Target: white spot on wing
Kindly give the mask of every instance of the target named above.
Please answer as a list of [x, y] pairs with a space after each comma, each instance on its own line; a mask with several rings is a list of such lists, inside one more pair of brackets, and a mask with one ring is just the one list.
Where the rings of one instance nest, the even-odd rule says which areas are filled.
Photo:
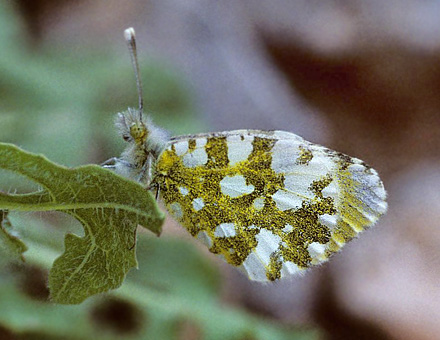
[[281, 278], [285, 277], [286, 276], [295, 274], [302, 271], [295, 263], [288, 261], [283, 261], [281, 271]]
[[312, 242], [308, 247], [308, 251], [310, 255], [312, 258], [313, 259], [321, 260], [322, 255], [324, 255], [326, 248], [326, 246], [317, 242]]
[[310, 199], [315, 196], [309, 189], [313, 182], [319, 178], [317, 178], [312, 176], [308, 176], [304, 174], [286, 174], [284, 182], [285, 188], [290, 194], [301, 198], [301, 200], [306, 198]]
[[291, 225], [287, 224], [286, 224], [282, 230], [284, 233], [288, 233], [292, 231], [293, 231], [293, 227]]
[[339, 192], [339, 189], [335, 179], [331, 183], [322, 190], [322, 193], [324, 197], [330, 197], [336, 200], [338, 196]]
[[187, 188], [183, 187], [179, 187], [179, 190], [182, 195], [186, 196], [188, 194], [189, 190]]
[[300, 208], [303, 200], [304, 199], [292, 193], [287, 192], [281, 189], [276, 192], [276, 193], [272, 195], [272, 198], [276, 204], [277, 208], [282, 211], [284, 211], [290, 209], [295, 209]]
[[174, 147], [177, 155], [180, 156], [184, 155], [188, 150], [188, 141], [186, 140], [182, 140], [184, 141], [181, 141], [174, 143]]
[[236, 232], [234, 223], [223, 223], [221, 224], [215, 228], [214, 235], [217, 237], [231, 237], [236, 236]]
[[297, 159], [299, 155], [299, 145], [298, 141], [292, 140], [278, 140], [272, 149], [272, 169], [277, 173], [281, 173], [290, 172], [295, 165]]
[[190, 167], [190, 168], [206, 164], [207, 160], [208, 160], [206, 152], [204, 148], [196, 148], [193, 152], [189, 153], [183, 155], [182, 159], [183, 163], [186, 167]]
[[205, 206], [203, 198], [195, 198], [192, 203], [193, 205], [194, 210], [197, 211], [201, 210], [204, 206]]
[[260, 197], [254, 200], [253, 205], [255, 209], [260, 210], [264, 207], [265, 199]]
[[326, 153], [322, 152], [327, 148], [315, 146], [315, 148], [311, 149], [313, 157], [307, 165], [300, 165], [302, 168], [302, 172], [309, 174], [309, 176], [320, 178], [325, 177], [329, 173], [333, 172], [336, 168], [337, 164], [334, 158]]
[[207, 143], [207, 139], [205, 138], [199, 138], [197, 139], [196, 140], [196, 149], [200, 148], [204, 148], [204, 147]]
[[211, 239], [208, 234], [204, 231], [200, 231], [197, 235], [197, 239], [203, 243], [203, 244], [209, 248], [211, 248], [213, 244], [213, 243]]
[[232, 177], [228, 176], [224, 178], [220, 181], [220, 185], [222, 193], [229, 196], [233, 198], [246, 194], [252, 193], [254, 189], [254, 185], [246, 185], [246, 179], [241, 175], [232, 176]]
[[257, 242], [257, 247], [251, 252], [243, 263], [243, 268], [245, 272], [246, 272], [250, 279], [257, 281], [268, 281], [266, 274], [266, 268], [270, 262], [270, 255], [277, 250], [281, 241], [280, 237], [265, 229], [261, 229], [259, 233], [256, 236]]
[[331, 229], [335, 228], [337, 225], [337, 216], [335, 215], [323, 214], [318, 217], [318, 222], [330, 228]]
[[228, 149], [228, 153], [229, 165], [233, 165], [239, 162], [247, 159], [251, 153], [253, 149], [252, 142], [254, 137], [244, 136], [244, 140], [241, 140], [241, 135], [232, 135], [227, 137]]
[[[330, 155], [326, 152], [326, 148], [316, 145], [307, 142], [300, 137], [290, 133], [287, 133], [284, 140], [280, 139], [274, 146], [272, 150], [272, 168], [277, 173], [282, 173], [293, 176], [290, 185], [292, 189], [304, 191], [300, 189], [295, 189], [299, 186], [305, 186], [306, 189], [313, 181], [318, 179], [335, 170], [336, 166], [335, 157]], [[297, 161], [301, 154], [301, 149], [308, 149], [312, 154], [312, 159], [306, 164], [297, 164]]]
[[281, 240], [279, 236], [274, 234], [266, 229], [261, 229], [259, 233], [256, 236], [257, 242], [257, 246], [254, 250], [257, 254], [262, 260], [265, 265], [268, 265], [270, 261], [270, 256], [273, 252], [277, 250]]
[[[289, 169], [284, 168], [285, 171], [284, 188], [279, 190], [272, 196], [278, 208], [283, 211], [293, 208], [295, 209], [299, 208], [304, 200], [311, 200], [316, 196], [310, 189], [313, 182], [323, 178], [328, 174], [328, 169], [327, 165], [320, 166], [319, 159], [326, 163], [330, 163], [330, 160], [318, 156], [313, 165], [313, 158], [308, 165], [301, 165], [293, 164]], [[329, 196], [336, 199], [338, 194], [338, 189], [337, 184], [332, 181], [323, 191], [324, 196]], [[309, 174], [308, 170], [311, 170]]]
[[265, 267], [262, 263], [258, 256], [253, 252], [251, 252], [245, 260], [240, 268], [241, 269], [248, 275], [249, 279], [256, 281], [268, 281], [266, 275], [266, 271]]

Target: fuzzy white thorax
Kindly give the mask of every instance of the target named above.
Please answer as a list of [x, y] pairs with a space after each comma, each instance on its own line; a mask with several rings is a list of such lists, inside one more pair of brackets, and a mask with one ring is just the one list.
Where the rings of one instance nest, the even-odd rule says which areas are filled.
[[[143, 183], [147, 185], [150, 184], [156, 161], [166, 146], [170, 138], [168, 132], [156, 126], [152, 121], [151, 117], [147, 116], [140, 116], [138, 110], [130, 108], [125, 112], [118, 114], [115, 124], [121, 136], [128, 144], [121, 156], [115, 163], [115, 170], [118, 174]], [[146, 134], [141, 138], [132, 132], [135, 127], [135, 131], [141, 134]]]

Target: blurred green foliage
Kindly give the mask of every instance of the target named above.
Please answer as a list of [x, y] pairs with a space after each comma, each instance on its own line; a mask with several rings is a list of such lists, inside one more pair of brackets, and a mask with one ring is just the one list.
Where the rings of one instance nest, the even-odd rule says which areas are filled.
[[[93, 297], [76, 306], [57, 305], [49, 302], [47, 286], [48, 270], [54, 261], [63, 251], [63, 239], [66, 232], [83, 235], [79, 224], [56, 213], [9, 213], [7, 224], [26, 242], [25, 265], [15, 261], [3, 263], [0, 270], [0, 339], [186, 339], [316, 339], [316, 332], [303, 332], [287, 328], [242, 310], [224, 305], [219, 298], [221, 276], [198, 251], [183, 241], [157, 238], [141, 234], [138, 239], [137, 256], [139, 260], [139, 270], [131, 270], [121, 288], [105, 295]], [[137, 102], [134, 78], [128, 56], [124, 61], [116, 60], [105, 46], [80, 49], [73, 46], [29, 46], [23, 26], [10, 1], [1, 1], [0, 7], [0, 141], [14, 143], [29, 151], [43, 154], [53, 161], [68, 166], [75, 166], [86, 163], [98, 163], [118, 154], [124, 146], [113, 127], [114, 112], [125, 110], [127, 105], [136, 106]], [[152, 113], [157, 123], [176, 134], [203, 131], [203, 127], [192, 107], [191, 94], [178, 72], [156, 60], [143, 59], [140, 54], [141, 72], [145, 90], [146, 109]], [[23, 178], [7, 172], [0, 172], [0, 188], [4, 191], [29, 192], [39, 188]], [[121, 35], [121, 48], [125, 48], [121, 32], [114, 32]]]
[[[101, 162], [119, 153], [123, 147], [123, 142], [114, 129], [113, 121], [117, 112], [126, 110], [128, 106], [137, 106], [138, 102], [134, 76], [128, 51], [124, 60], [119, 60], [109, 46], [86, 46], [82, 48], [66, 44], [60, 45], [40, 45], [31, 47], [26, 45], [27, 37], [15, 13], [4, 2], [0, 4], [0, 40], [2, 44], [0, 51], [0, 141], [17, 144], [28, 151], [42, 153], [55, 162], [70, 166], [78, 165], [87, 162]], [[145, 106], [147, 113], [151, 114], [157, 123], [175, 134], [203, 131], [203, 128], [193, 109], [190, 92], [178, 71], [157, 60], [145, 59], [140, 52], [139, 58], [145, 93]], [[119, 48], [127, 50], [121, 32], [116, 32], [121, 36]]]

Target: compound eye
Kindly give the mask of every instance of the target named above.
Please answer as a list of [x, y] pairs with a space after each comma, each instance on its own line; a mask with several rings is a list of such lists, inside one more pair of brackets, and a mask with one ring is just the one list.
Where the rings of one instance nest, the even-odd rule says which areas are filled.
[[123, 140], [128, 142], [130, 140], [130, 136], [128, 135], [124, 135], [122, 136]]

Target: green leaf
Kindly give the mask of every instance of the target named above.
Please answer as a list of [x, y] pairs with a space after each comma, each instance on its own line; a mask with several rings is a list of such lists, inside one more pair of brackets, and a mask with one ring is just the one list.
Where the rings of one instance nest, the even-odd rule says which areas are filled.
[[23, 211], [43, 211], [56, 210], [64, 212], [76, 218], [84, 227], [84, 238], [69, 233], [65, 239], [65, 252], [56, 260], [50, 272], [49, 283], [52, 298], [55, 302], [67, 304], [80, 303], [89, 296], [119, 287], [129, 269], [137, 266], [135, 254], [135, 236], [137, 224], [141, 225], [158, 235], [160, 234], [164, 216], [160, 211], [153, 196], [139, 184], [121, 177], [99, 166], [91, 165], [70, 169], [55, 164], [47, 160], [44, 156], [28, 153], [11, 144], [0, 143], [0, 168], [23, 175], [42, 186], [42, 190], [32, 193], [19, 195], [0, 193], [0, 209]]
[[23, 254], [28, 248], [17, 236], [13, 235], [13, 231], [12, 226], [8, 218], [8, 211], [0, 210], [0, 252], [1, 256], [0, 260], [2, 263], [8, 260], [16, 261], [19, 260], [24, 262]]

